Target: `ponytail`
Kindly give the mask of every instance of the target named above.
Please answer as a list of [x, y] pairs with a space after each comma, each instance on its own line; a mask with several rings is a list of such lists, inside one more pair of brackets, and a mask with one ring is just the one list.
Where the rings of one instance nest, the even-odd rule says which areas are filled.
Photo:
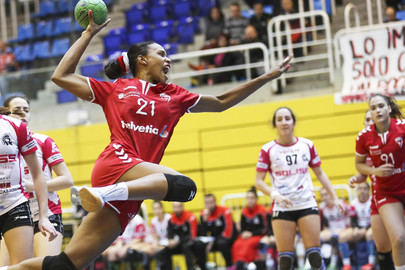
[[152, 41], [147, 42], [143, 42], [135, 44], [131, 46], [127, 53], [122, 53], [122, 55], [117, 58], [110, 61], [107, 64], [104, 68], [104, 72], [109, 79], [116, 79], [125, 75], [126, 73], [131, 72], [134, 77], [136, 76], [136, 63], [137, 57], [141, 55], [146, 57], [148, 45], [156, 43]]

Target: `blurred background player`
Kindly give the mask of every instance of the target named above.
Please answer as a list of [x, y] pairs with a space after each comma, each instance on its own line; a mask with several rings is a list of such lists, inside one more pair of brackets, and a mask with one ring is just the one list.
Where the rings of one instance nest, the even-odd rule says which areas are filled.
[[265, 207], [257, 203], [257, 195], [256, 188], [254, 186], [246, 192], [246, 205], [242, 210], [240, 224], [240, 234], [233, 245], [232, 250], [233, 261], [234, 261], [237, 270], [244, 270], [248, 264], [254, 262], [259, 269], [265, 269], [265, 264], [264, 260], [258, 260], [259, 242], [266, 233], [267, 229], [267, 224], [266, 211]]
[[201, 211], [200, 217], [199, 236], [210, 236], [212, 241], [207, 242], [203, 253], [197, 254], [202, 264], [206, 264], [206, 257], [210, 251], [220, 251], [225, 261], [227, 267], [231, 267], [233, 265], [232, 256], [232, 245], [236, 237], [237, 233], [230, 209], [224, 206], [217, 205], [216, 197], [211, 193], [204, 195], [204, 204], [205, 208]]
[[[280, 107], [273, 113], [272, 124], [277, 131], [277, 138], [263, 146], [260, 152], [256, 168], [256, 186], [265, 194], [273, 199], [272, 227], [276, 240], [277, 249], [279, 253], [279, 266], [281, 270], [288, 270], [293, 267], [295, 259], [294, 246], [297, 226], [301, 234], [308, 258], [313, 269], [325, 269], [320, 253], [320, 221], [317, 203], [314, 197], [312, 180], [308, 169], [311, 168], [331, 198], [331, 204], [342, 212], [342, 205], [333, 189], [329, 179], [320, 166], [321, 162], [314, 145], [310, 140], [299, 137], [295, 137], [294, 132], [296, 118], [292, 110], [287, 107]], [[269, 172], [272, 184], [272, 189], [266, 184], [265, 179], [267, 172]]]

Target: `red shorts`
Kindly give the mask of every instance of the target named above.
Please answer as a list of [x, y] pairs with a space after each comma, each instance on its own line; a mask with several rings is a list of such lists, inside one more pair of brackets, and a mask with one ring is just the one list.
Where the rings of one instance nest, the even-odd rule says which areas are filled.
[[382, 206], [389, 203], [393, 203], [400, 202], [405, 206], [405, 190], [404, 192], [386, 193], [378, 193], [380, 192], [375, 193], [374, 198], [374, 202], [377, 210]]
[[[144, 161], [143, 160], [125, 151], [125, 150], [121, 145], [114, 143], [110, 143], [110, 145], [101, 153], [96, 162], [92, 172], [91, 180], [92, 186], [97, 187], [111, 185], [117, 182], [122, 175], [131, 168]], [[130, 201], [114, 201], [109, 203], [113, 204], [120, 212], [119, 217], [122, 230], [123, 232], [130, 220], [136, 215], [140, 208], [142, 201], [128, 200]], [[107, 203], [105, 207], [110, 207]]]
[[371, 211], [370, 215], [377, 215], [379, 214], [378, 211], [375, 201], [375, 197], [373, 196], [372, 195], [370, 207]]

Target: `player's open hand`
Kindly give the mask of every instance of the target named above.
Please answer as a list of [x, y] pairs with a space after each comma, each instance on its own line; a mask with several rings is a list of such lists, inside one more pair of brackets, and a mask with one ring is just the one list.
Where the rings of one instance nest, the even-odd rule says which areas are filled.
[[290, 67], [290, 63], [293, 58], [293, 56], [291, 55], [287, 57], [286, 57], [281, 64], [274, 67], [267, 73], [262, 76], [265, 76], [268, 80], [272, 80], [275, 79], [279, 77], [284, 73], [287, 72]]
[[107, 18], [107, 19], [103, 24], [99, 25], [94, 22], [93, 15], [93, 13], [90, 9], [88, 13], [89, 20], [89, 24], [87, 27], [84, 32], [87, 32], [94, 36], [96, 34], [102, 29], [108, 25], [111, 20], [111, 18]]
[[394, 171], [394, 167], [393, 164], [386, 163], [388, 164], [384, 164], [376, 168], [374, 168], [373, 173], [375, 176], [382, 177], [388, 177], [392, 175]]
[[48, 218], [40, 218], [39, 221], [38, 225], [40, 232], [41, 230], [42, 235], [47, 236], [48, 234], [48, 241], [51, 241], [57, 237], [57, 232], [54, 227], [51, 223]]

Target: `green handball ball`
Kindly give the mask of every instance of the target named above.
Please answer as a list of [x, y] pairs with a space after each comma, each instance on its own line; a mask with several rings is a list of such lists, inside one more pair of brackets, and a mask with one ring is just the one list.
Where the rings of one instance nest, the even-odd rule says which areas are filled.
[[89, 22], [88, 13], [90, 9], [91, 11], [92, 9], [94, 22], [99, 25], [103, 24], [107, 19], [107, 12], [108, 14], [107, 8], [103, 0], [81, 0], [76, 4], [75, 8], [74, 13], [76, 21], [84, 28], [87, 28]]

